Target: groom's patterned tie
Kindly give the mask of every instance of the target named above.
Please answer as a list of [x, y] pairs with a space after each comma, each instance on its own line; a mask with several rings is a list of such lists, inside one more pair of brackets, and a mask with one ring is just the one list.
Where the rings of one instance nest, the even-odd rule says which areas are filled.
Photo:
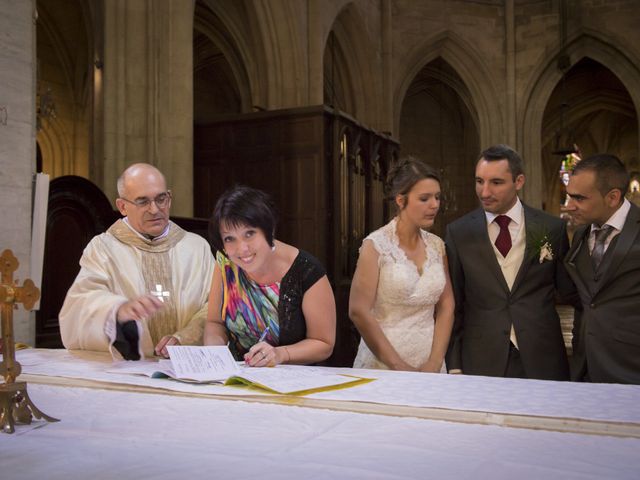
[[602, 227], [595, 229], [595, 242], [594, 247], [592, 251], [591, 257], [594, 268], [594, 270], [597, 270], [601, 262], [605, 252], [605, 244], [606, 240], [611, 233], [614, 229], [614, 227], [607, 225], [603, 225]]
[[504, 257], [506, 257], [512, 246], [512, 242], [511, 237], [508, 226], [511, 221], [510, 217], [503, 215], [498, 215], [494, 221], [498, 224], [500, 228], [500, 232], [495, 241], [495, 245], [498, 250], [502, 255]]

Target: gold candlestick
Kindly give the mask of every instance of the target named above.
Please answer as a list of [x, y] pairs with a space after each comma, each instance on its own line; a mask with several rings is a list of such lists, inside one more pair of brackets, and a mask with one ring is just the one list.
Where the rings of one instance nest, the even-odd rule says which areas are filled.
[[50, 422], [55, 422], [60, 420], [48, 416], [41, 412], [31, 401], [28, 395], [26, 382], [15, 382], [21, 371], [21, 366], [15, 359], [15, 347], [13, 331], [13, 309], [17, 307], [17, 303], [22, 303], [27, 310], [31, 310], [40, 296], [40, 292], [31, 280], [27, 279], [22, 287], [17, 286], [13, 279], [13, 272], [17, 270], [19, 263], [11, 250], [4, 250], [0, 258], [0, 271], [1, 275], [0, 288], [1, 320], [3, 355], [3, 360], [0, 364], [0, 372], [4, 377], [5, 383], [0, 385], [0, 426], [5, 433], [13, 433], [15, 423], [30, 424], [33, 416], [44, 419]]

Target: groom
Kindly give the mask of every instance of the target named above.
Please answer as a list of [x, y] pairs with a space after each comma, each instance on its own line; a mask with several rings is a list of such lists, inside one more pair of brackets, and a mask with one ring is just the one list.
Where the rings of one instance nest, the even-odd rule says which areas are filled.
[[627, 383], [640, 384], [640, 256], [640, 209], [625, 198], [629, 182], [629, 176], [622, 162], [614, 155], [598, 154], [581, 161], [572, 172], [567, 189], [570, 200], [567, 210], [575, 223], [581, 225], [574, 235], [572, 247], [565, 260], [569, 273], [575, 281], [581, 298], [583, 309], [581, 320], [574, 325], [574, 352], [572, 378], [581, 381]]
[[450, 272], [456, 303], [455, 321], [446, 361], [450, 373], [557, 380], [568, 380], [569, 368], [558, 315], [555, 309], [555, 292], [566, 298], [575, 296], [575, 289], [562, 263], [563, 258], [569, 247], [565, 224], [562, 220], [522, 204], [517, 195], [525, 183], [522, 161], [517, 152], [505, 145], [495, 145], [482, 152], [476, 166], [475, 178], [476, 192], [482, 206], [448, 225], [445, 240]]

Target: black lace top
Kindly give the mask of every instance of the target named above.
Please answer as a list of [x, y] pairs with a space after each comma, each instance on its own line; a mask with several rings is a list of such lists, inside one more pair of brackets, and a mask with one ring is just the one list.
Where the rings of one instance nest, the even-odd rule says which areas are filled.
[[300, 249], [298, 254], [288, 271], [282, 279], [280, 286], [280, 296], [278, 306], [278, 313], [280, 328], [280, 345], [289, 345], [294, 344], [306, 338], [306, 322], [302, 309], [302, 303], [305, 292], [326, 274], [324, 267], [314, 256]]

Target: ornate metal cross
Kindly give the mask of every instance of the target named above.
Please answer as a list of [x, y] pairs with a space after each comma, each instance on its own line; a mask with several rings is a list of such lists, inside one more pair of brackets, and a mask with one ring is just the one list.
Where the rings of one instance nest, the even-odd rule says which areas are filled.
[[4, 250], [0, 258], [0, 294], [3, 360], [0, 364], [0, 372], [4, 377], [5, 383], [0, 385], [0, 426], [5, 433], [14, 433], [14, 423], [30, 424], [33, 416], [51, 422], [59, 421], [42, 413], [30, 400], [26, 388], [26, 382], [14, 382], [21, 372], [21, 366], [15, 359], [15, 347], [13, 329], [13, 308], [17, 309], [17, 304], [22, 303], [27, 310], [31, 310], [40, 296], [40, 292], [31, 279], [27, 279], [22, 287], [17, 286], [13, 279], [13, 273], [17, 270], [19, 263], [11, 250]]

